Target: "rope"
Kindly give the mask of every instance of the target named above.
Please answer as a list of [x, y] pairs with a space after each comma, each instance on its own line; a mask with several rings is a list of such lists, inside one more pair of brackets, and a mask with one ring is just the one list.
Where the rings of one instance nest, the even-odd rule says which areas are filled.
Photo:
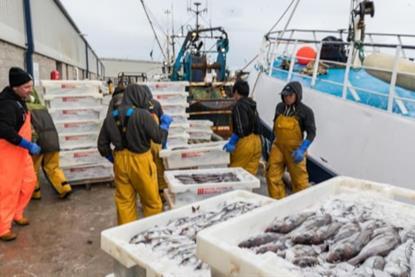
[[286, 9], [283, 13], [279, 18], [277, 21], [266, 34], [267, 35], [271, 33], [274, 29], [280, 22], [284, 17], [289, 10], [296, 0], [292, 0], [288, 7]]

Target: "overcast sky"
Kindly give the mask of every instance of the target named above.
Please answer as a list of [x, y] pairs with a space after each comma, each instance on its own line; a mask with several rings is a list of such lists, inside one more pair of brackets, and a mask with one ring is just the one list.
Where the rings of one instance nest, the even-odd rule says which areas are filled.
[[[139, 0], [61, 0], [69, 13], [94, 49], [100, 57], [108, 57], [150, 60], [149, 52], [154, 49], [153, 59], [158, 60], [162, 59], [143, 9]], [[203, 15], [201, 24], [206, 27], [212, 22], [212, 26], [223, 26], [228, 33], [230, 41], [230, 49], [228, 55], [229, 64], [232, 69], [245, 65], [258, 51], [263, 36], [275, 22], [292, 0], [200, 0], [204, 6], [208, 6], [208, 13]], [[348, 23], [349, 0], [302, 0], [289, 27], [294, 28], [316, 28], [333, 29], [346, 28]], [[375, 0], [375, 18], [367, 20], [367, 32], [409, 33], [415, 34], [415, 0]], [[193, 15], [187, 12], [190, 0], [146, 0], [145, 4], [151, 12], [156, 20], [158, 35], [162, 35], [161, 28], [166, 32], [171, 26], [171, 15], [166, 15], [165, 10], [174, 10], [174, 25], [176, 29], [187, 22], [193, 26], [195, 21]], [[279, 25], [279, 30], [284, 26]]]

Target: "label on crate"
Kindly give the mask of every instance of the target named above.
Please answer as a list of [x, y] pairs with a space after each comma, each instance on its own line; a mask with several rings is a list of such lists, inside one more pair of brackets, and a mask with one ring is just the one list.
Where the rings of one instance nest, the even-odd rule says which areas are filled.
[[78, 114], [79, 110], [63, 110], [62, 113], [66, 115], [74, 115]]
[[62, 100], [64, 102], [77, 102], [81, 100], [87, 98], [85, 97], [63, 97]]
[[232, 187], [223, 187], [219, 188], [198, 188], [197, 191], [197, 195], [204, 195], [211, 194], [222, 193], [228, 191], [232, 189]]
[[66, 136], [68, 137], [64, 137], [65, 141], [73, 141], [80, 140], [84, 137], [82, 136]]
[[76, 85], [74, 84], [62, 84], [61, 87], [63, 89], [72, 89], [76, 88]]
[[72, 172], [84, 172], [88, 170], [90, 168], [70, 168], [69, 171]]
[[94, 151], [90, 151], [92, 152], [80, 152], [74, 153], [73, 157], [75, 158], [79, 158], [86, 157], [90, 156], [94, 154]]
[[204, 154], [201, 152], [195, 152], [197, 151], [193, 152], [182, 153], [181, 156], [182, 159], [191, 158], [200, 157]]
[[79, 127], [82, 125], [79, 123], [64, 123], [64, 128], [72, 128]]

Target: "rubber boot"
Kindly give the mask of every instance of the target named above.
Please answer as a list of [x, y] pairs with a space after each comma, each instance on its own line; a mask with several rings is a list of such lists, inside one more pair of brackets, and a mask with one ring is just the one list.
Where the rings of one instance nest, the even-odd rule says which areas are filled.
[[16, 220], [15, 218], [14, 222], [19, 225], [24, 226], [29, 225], [30, 222], [29, 222], [28, 218], [24, 217], [20, 218], [22, 219]]
[[61, 199], [64, 199], [69, 196], [72, 192], [72, 189], [70, 185], [68, 184], [66, 184], [62, 186], [62, 191], [59, 195], [60, 200]]
[[5, 234], [1, 236], [0, 237], [1, 240], [6, 241], [11, 241], [16, 239], [17, 237], [17, 236], [14, 232], [10, 231]]

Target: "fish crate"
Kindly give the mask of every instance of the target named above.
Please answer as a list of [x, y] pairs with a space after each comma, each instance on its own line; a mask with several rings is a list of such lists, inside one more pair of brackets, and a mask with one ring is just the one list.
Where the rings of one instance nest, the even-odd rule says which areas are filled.
[[167, 147], [170, 148], [178, 147], [187, 145], [188, 143], [189, 136], [187, 133], [177, 134], [169, 133], [167, 140]]
[[164, 176], [170, 192], [174, 195], [175, 203], [175, 207], [178, 207], [218, 195], [231, 190], [243, 189], [245, 190], [252, 191], [252, 189], [260, 187], [260, 180], [242, 168], [214, 168], [212, 169], [201, 169], [185, 170], [165, 171]]
[[189, 121], [190, 128], [194, 128], [201, 129], [199, 128], [205, 129], [209, 129], [213, 126], [213, 122], [209, 120], [189, 120]]
[[179, 91], [180, 92], [170, 91], [167, 91], [163, 92], [153, 92], [153, 98], [158, 101], [159, 101], [162, 106], [167, 105], [183, 104], [187, 104], [187, 101], [188, 93]]
[[99, 121], [101, 118], [101, 113], [105, 112], [103, 106], [95, 106], [97, 107], [83, 108], [62, 108], [58, 109], [54, 108], [49, 109], [49, 112], [54, 122], [81, 121], [88, 121], [86, 120], [95, 121]]
[[[379, 205], [378, 209], [373, 209], [373, 214], [377, 215], [377, 220], [394, 220], [395, 226], [415, 223], [415, 191], [380, 183], [340, 176], [331, 179], [278, 201], [269, 206], [258, 209], [249, 214], [243, 215], [234, 220], [217, 225], [197, 233], [197, 256], [212, 267], [212, 276], [341, 276], [352, 276], [352, 271], [344, 275], [336, 274], [320, 274], [314, 271], [319, 269], [319, 265], [311, 267], [308, 275], [297, 266], [272, 252], [267, 252], [263, 254], [257, 254], [245, 248], [239, 248], [238, 244], [253, 236], [263, 233], [273, 222], [275, 218], [283, 219], [283, 218], [308, 211], [318, 211], [326, 201], [342, 197], [354, 199], [368, 205]], [[348, 216], [338, 215], [346, 221]], [[363, 274], [358, 276], [371, 276]], [[357, 207], [352, 211], [358, 211]], [[349, 263], [340, 263], [344, 265]]]
[[64, 122], [60, 121], [55, 122], [55, 126], [59, 134], [77, 133], [94, 132], [99, 132], [101, 126], [101, 122], [97, 120], [93, 121], [89, 120], [82, 120], [80, 121], [68, 121]]
[[185, 113], [178, 113], [176, 114], [169, 114], [172, 118], [173, 119], [172, 124], [187, 124], [188, 122], [189, 114]]
[[[101, 249], [114, 258], [118, 264], [122, 264], [125, 268], [124, 272], [134, 274], [139, 271], [146, 271], [145, 276], [201, 276], [205, 277], [210, 276], [209, 268], [199, 272], [194, 271], [185, 266], [179, 266], [177, 261], [169, 258], [164, 254], [142, 244], [135, 245], [128, 243], [136, 234], [158, 226], [163, 226], [174, 220], [217, 210], [226, 203], [234, 203], [238, 201], [242, 201], [260, 206], [268, 205], [275, 201], [275, 200], [250, 192], [238, 190], [230, 192], [185, 206], [123, 225], [102, 231], [101, 236]], [[128, 277], [134, 275], [124, 275]], [[247, 212], [249, 214], [252, 210]]]
[[86, 165], [78, 165], [62, 166], [62, 170], [64, 171], [65, 176], [69, 182], [75, 182], [82, 184], [83, 181], [87, 181], [90, 182], [95, 179], [99, 180], [108, 179], [113, 179], [113, 165], [109, 162], [105, 161], [100, 164]]
[[162, 106], [163, 112], [169, 115], [172, 114], [185, 114], [186, 112], [186, 108], [190, 105], [187, 103], [183, 103], [181, 104], [162, 104]]
[[86, 94], [82, 94], [64, 95], [45, 95], [44, 97], [45, 103], [48, 108], [85, 108], [94, 107], [102, 105], [102, 99], [103, 99], [102, 95], [97, 93], [95, 94]]
[[73, 150], [83, 148], [87, 148], [96, 147], [97, 143], [98, 136], [98, 132], [86, 132], [84, 133], [75, 133], [59, 134], [59, 141], [61, 149], [66, 150]]
[[46, 97], [46, 95], [57, 95], [62, 96], [66, 95], [83, 94], [99, 94], [100, 89], [102, 89], [103, 85], [102, 81], [84, 80], [41, 80], [40, 85], [43, 89], [43, 93]]
[[169, 91], [183, 92], [185, 91], [187, 86], [189, 86], [189, 82], [179, 82], [173, 81], [175, 82], [170, 82], [166, 81], [168, 82], [149, 82], [143, 83], [148, 86], [151, 91], [152, 91], [153, 95], [158, 93], [159, 92], [171, 92]]
[[210, 141], [212, 137], [213, 133], [214, 132], [210, 129], [206, 129], [200, 128], [201, 129], [195, 128], [191, 128], [187, 131], [189, 135], [189, 139], [194, 140], [203, 140]]
[[106, 161], [106, 159], [102, 157], [96, 148], [89, 148], [91, 149], [86, 149], [67, 151], [61, 151], [59, 152], [60, 156], [60, 165], [65, 167], [77, 165], [101, 164]]
[[214, 142], [186, 145], [179, 148], [175, 148], [167, 149], [160, 151], [160, 156], [163, 160], [166, 169], [170, 169], [191, 168], [205, 166], [226, 165], [230, 163], [230, 156], [228, 152], [223, 151], [223, 147], [226, 142], [218, 141], [220, 142]]
[[186, 133], [189, 127], [189, 124], [187, 123], [175, 124], [177, 123], [172, 123], [170, 126], [168, 133], [171, 135], [183, 134]]

